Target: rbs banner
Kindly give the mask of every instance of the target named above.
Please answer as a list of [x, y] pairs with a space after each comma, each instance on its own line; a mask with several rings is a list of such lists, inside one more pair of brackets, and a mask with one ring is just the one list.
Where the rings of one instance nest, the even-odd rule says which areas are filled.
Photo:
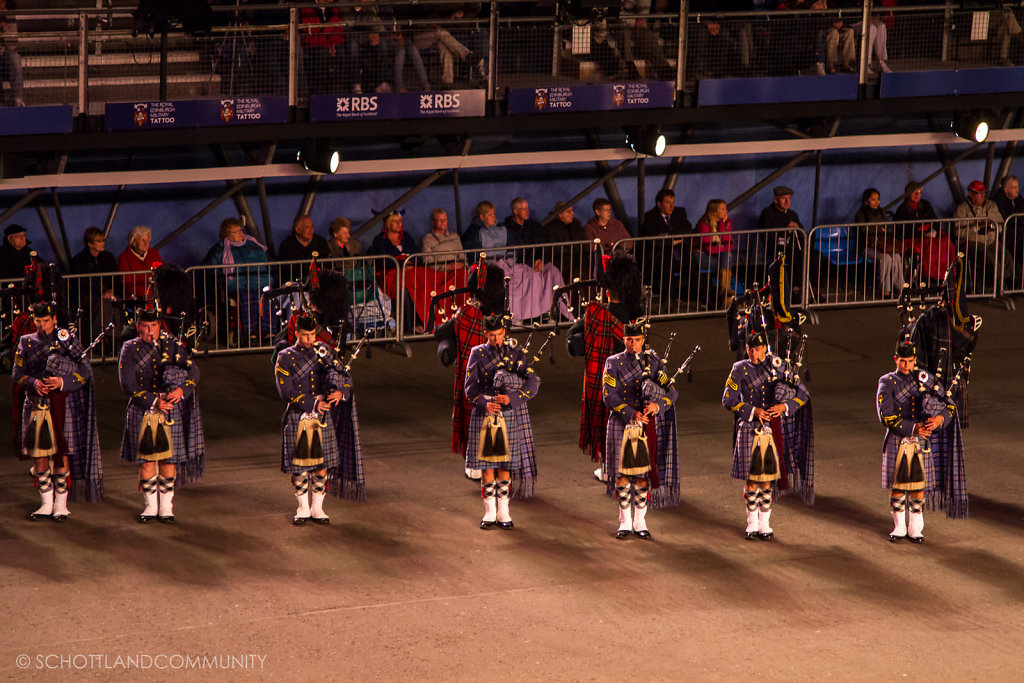
[[310, 120], [315, 122], [353, 120], [430, 118], [437, 117], [479, 117], [485, 114], [485, 98], [483, 90], [453, 90], [445, 91], [335, 95], [311, 95], [310, 100]]

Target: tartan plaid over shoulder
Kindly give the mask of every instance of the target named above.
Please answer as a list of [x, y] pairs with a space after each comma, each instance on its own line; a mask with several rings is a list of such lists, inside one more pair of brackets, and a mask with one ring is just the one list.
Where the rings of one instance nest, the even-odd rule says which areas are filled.
[[603, 305], [592, 301], [583, 312], [585, 368], [581, 412], [579, 446], [594, 462], [601, 463], [604, 456], [607, 418], [608, 412], [603, 400], [602, 389], [602, 380], [606, 360], [615, 352], [616, 342], [621, 346], [623, 334], [623, 324]]
[[485, 341], [483, 314], [476, 304], [465, 304], [455, 314], [456, 364], [453, 389], [452, 438], [452, 452], [462, 455], [466, 454], [472, 405], [465, 395], [464, 384], [467, 363], [472, 349]]

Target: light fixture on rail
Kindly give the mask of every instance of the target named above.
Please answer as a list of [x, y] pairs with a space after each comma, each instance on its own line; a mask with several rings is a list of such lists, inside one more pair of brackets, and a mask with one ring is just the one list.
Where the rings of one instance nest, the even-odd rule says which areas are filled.
[[954, 115], [953, 122], [953, 129], [956, 135], [964, 139], [979, 143], [983, 142], [987, 139], [989, 132], [989, 121], [987, 116], [974, 112], [959, 112]]
[[300, 149], [297, 155], [297, 161], [309, 172], [325, 174], [334, 174], [340, 166], [341, 156], [339, 151], [328, 140], [308, 140]]
[[630, 150], [637, 154], [659, 157], [663, 154], [666, 148], [666, 139], [657, 126], [626, 127], [626, 143]]

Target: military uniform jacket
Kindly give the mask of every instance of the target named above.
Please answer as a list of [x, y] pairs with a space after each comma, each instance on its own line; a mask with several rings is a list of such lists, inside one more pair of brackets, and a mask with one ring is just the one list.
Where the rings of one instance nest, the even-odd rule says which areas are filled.
[[[301, 416], [306, 413], [315, 413], [317, 400], [336, 390], [341, 390], [344, 400], [351, 400], [351, 381], [345, 381], [329, 362], [319, 358], [314, 347], [304, 348], [296, 344], [282, 351], [278, 356], [275, 368], [275, 381], [279, 396], [288, 403], [282, 419], [282, 471], [293, 474], [315, 468], [303, 468], [292, 465], [292, 458], [297, 441]], [[322, 430], [324, 461], [323, 468], [328, 470], [329, 483], [338, 476], [339, 454], [335, 421], [336, 410], [330, 410], [319, 415], [321, 423], [326, 423]]]
[[85, 486], [86, 500], [97, 501], [102, 498], [102, 466], [96, 426], [96, 415], [91, 366], [86, 359], [79, 360], [85, 350], [77, 338], [70, 336], [65, 342], [58, 339], [60, 331], [56, 329], [49, 336], [37, 331], [20, 336], [12, 373], [12, 381], [25, 392], [21, 423], [23, 435], [29, 424], [31, 410], [40, 403], [52, 404], [49, 398], [39, 396], [34, 383], [48, 375], [61, 377], [63, 385], [60, 391], [64, 399], [63, 434], [58, 436], [59, 450], [67, 454], [72, 481]]
[[178, 467], [178, 476], [183, 484], [199, 480], [205, 468], [205, 442], [198, 399], [197, 384], [200, 374], [198, 366], [187, 361], [187, 351], [173, 336], [162, 332], [157, 343], [148, 343], [137, 337], [125, 343], [122, 347], [118, 363], [119, 383], [128, 400], [121, 450], [121, 459], [136, 462], [139, 433], [146, 412], [155, 407], [157, 399], [178, 388], [182, 389], [182, 397], [166, 414], [173, 422], [170, 429], [172, 441], [173, 455], [170, 461]]

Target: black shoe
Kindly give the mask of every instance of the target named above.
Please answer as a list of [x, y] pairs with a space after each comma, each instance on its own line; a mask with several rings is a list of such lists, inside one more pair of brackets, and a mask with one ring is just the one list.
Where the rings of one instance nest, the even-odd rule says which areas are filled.
[[913, 543], [918, 544], [923, 543], [924, 539], [923, 536], [916, 537], [912, 537], [908, 536], [908, 540]]
[[489, 530], [495, 527], [496, 522], [492, 521], [481, 521], [480, 525], [480, 529], [485, 530]]
[[771, 541], [774, 537], [773, 532], [768, 532], [766, 533], [758, 533], [759, 540], [767, 541]]
[[53, 515], [45, 514], [38, 514], [34, 512], [27, 515], [27, 519], [34, 522], [39, 521], [46, 519], [50, 519]]
[[632, 532], [639, 538], [645, 540], [650, 540], [652, 537], [648, 530], [640, 530]]
[[627, 529], [619, 529], [616, 533], [615, 537], [620, 540], [626, 539], [631, 535], [631, 531]]
[[330, 525], [330, 518], [328, 517], [316, 518], [318, 517], [312, 517], [310, 518], [315, 524], [322, 525]]
[[504, 530], [510, 530], [514, 528], [514, 524], [512, 521], [504, 522], [497, 522], [498, 527]]
[[889, 534], [889, 542], [894, 543], [896, 543], [906, 538], [906, 535], [902, 536], [893, 534]]
[[138, 517], [138, 522], [141, 524], [147, 524], [158, 518], [154, 515], [148, 515], [140, 514]]
[[172, 515], [168, 515], [166, 516], [158, 516], [159, 523], [164, 524], [175, 524], [175, 517]]
[[305, 524], [310, 518], [308, 517], [293, 517], [293, 525], [297, 526], [301, 526]]
[[68, 515], [59, 515], [55, 514], [51, 516], [51, 520], [56, 523], [63, 523], [68, 519]]
[[760, 540], [760, 536], [758, 532], [746, 532], [745, 537], [746, 540]]

